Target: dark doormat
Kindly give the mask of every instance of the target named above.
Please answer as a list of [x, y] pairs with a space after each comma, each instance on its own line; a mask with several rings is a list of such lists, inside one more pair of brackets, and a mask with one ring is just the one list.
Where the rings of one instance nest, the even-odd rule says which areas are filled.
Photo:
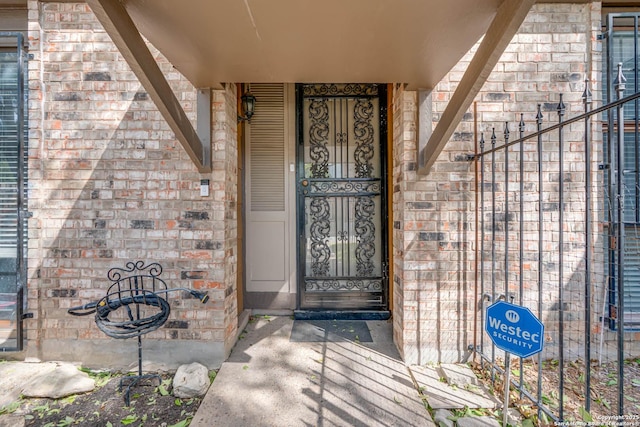
[[294, 320], [290, 340], [292, 342], [310, 342], [337, 341], [345, 339], [357, 342], [373, 342], [369, 329], [366, 322], [361, 320]]

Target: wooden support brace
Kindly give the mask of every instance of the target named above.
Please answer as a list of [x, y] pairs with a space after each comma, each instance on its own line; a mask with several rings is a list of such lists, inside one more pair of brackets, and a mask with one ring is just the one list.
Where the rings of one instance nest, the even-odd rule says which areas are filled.
[[122, 3], [118, 0], [86, 0], [88, 4], [145, 89], [196, 166], [201, 173], [212, 172], [210, 140], [201, 140], [176, 97], [154, 58]]
[[[428, 142], [418, 141], [419, 153], [419, 166], [418, 173], [424, 176], [428, 173], [452, 135], [461, 119], [481, 89], [506, 48], [518, 30], [536, 0], [505, 0], [499, 8], [482, 41], [433, 132], [429, 135], [421, 134], [424, 139], [428, 138]], [[419, 111], [419, 117], [424, 116]]]

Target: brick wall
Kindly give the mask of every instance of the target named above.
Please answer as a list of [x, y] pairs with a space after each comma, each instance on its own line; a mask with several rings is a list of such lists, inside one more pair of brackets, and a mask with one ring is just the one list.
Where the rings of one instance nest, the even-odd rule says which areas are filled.
[[[237, 290], [238, 260], [238, 226], [237, 207], [239, 190], [238, 189], [238, 163], [236, 93], [236, 85], [229, 84], [226, 91], [220, 93], [220, 107], [224, 108], [216, 119], [216, 136], [214, 142], [214, 170], [219, 168], [224, 171], [225, 180], [215, 183], [222, 189], [218, 199], [224, 208], [224, 217], [220, 219], [224, 222], [224, 256], [216, 260], [217, 265], [224, 270], [225, 278], [225, 297], [224, 301], [225, 315], [225, 352], [230, 352], [236, 341], [238, 324]], [[216, 93], [216, 102], [218, 98]]]
[[[511, 140], [518, 136], [517, 120], [522, 116], [526, 124], [525, 134], [536, 130], [535, 117], [538, 104], [542, 106], [543, 129], [559, 121], [557, 107], [562, 93], [565, 106], [564, 120], [584, 112], [582, 97], [585, 77], [592, 81], [595, 102], [600, 100], [601, 48], [596, 36], [600, 33], [600, 4], [586, 5], [539, 4], [522, 26], [486, 85], [478, 103], [478, 119], [489, 148], [491, 131], [495, 128], [499, 145], [503, 139], [504, 121], [510, 121]], [[585, 336], [584, 323], [584, 256], [585, 246], [584, 223], [585, 208], [584, 123], [565, 128], [563, 145], [564, 179], [560, 184], [557, 132], [543, 139], [543, 219], [544, 249], [542, 261], [542, 320], [545, 324], [545, 350], [542, 357], [557, 357], [559, 338], [558, 334], [560, 310], [559, 293], [562, 282], [564, 321], [564, 343], [566, 355], [579, 356], [583, 353]], [[538, 256], [536, 252], [538, 235], [538, 170], [535, 139], [524, 144], [524, 192], [519, 196], [519, 168], [517, 164], [520, 146], [511, 151], [510, 205], [509, 210], [511, 236], [508, 280], [510, 293], [519, 301], [520, 264], [524, 265], [522, 303], [538, 313]], [[559, 191], [561, 184], [564, 189], [562, 278], [560, 277], [559, 218], [560, 211]], [[496, 178], [497, 202], [504, 213], [504, 167], [500, 166]], [[524, 222], [525, 255], [522, 261], [517, 254], [519, 244], [517, 235], [520, 219]], [[604, 270], [602, 264], [594, 264], [592, 274], [594, 290], [602, 284]], [[504, 259], [504, 248], [507, 237], [503, 227], [495, 236], [499, 255]], [[591, 145], [596, 157], [601, 156], [601, 135], [594, 129]], [[499, 293], [504, 293], [505, 268], [502, 261], [497, 272]], [[593, 194], [595, 212], [602, 209], [597, 185]], [[519, 218], [519, 198], [525, 200], [523, 217]], [[485, 262], [486, 283], [490, 283], [490, 265]], [[492, 235], [487, 233], [485, 251], [489, 251]], [[594, 235], [592, 241], [596, 246], [600, 240], [599, 235]], [[593, 169], [592, 174], [597, 180], [600, 175]], [[504, 164], [501, 153], [497, 158]]]
[[[236, 93], [233, 83], [213, 93], [212, 149], [214, 172], [206, 174], [199, 173], [155, 106], [85, 3], [42, 3], [29, 0], [29, 50], [33, 57], [29, 64], [29, 209], [34, 215], [29, 221], [29, 260], [28, 309], [36, 317], [27, 322], [28, 352], [43, 359], [61, 358], [99, 363], [106, 359], [112, 367], [133, 363], [135, 343], [107, 338], [96, 326], [92, 317], [69, 317], [67, 308], [103, 297], [108, 286], [107, 270], [133, 260], [162, 263], [163, 275], [170, 288], [183, 287], [208, 290], [211, 300], [206, 306], [180, 292], [169, 294], [172, 312], [166, 326], [145, 336], [146, 358], [173, 365], [194, 359], [214, 367], [226, 357], [235, 338], [237, 318], [235, 281], [236, 233], [235, 201], [237, 192]], [[171, 66], [165, 58], [152, 48], [155, 57], [190, 119], [195, 123], [196, 92], [193, 86]], [[210, 197], [199, 196], [200, 180], [211, 179]]]
[[[469, 110], [428, 175], [422, 177], [416, 173], [416, 93], [399, 87], [394, 95], [399, 111], [394, 114], [395, 147], [394, 192], [395, 319], [396, 341], [407, 363], [423, 363], [431, 361], [462, 361], [469, 354], [468, 346], [474, 344], [474, 324], [481, 330], [478, 290], [475, 286], [476, 214], [475, 165], [465, 159], [476, 148], [474, 117], [478, 122], [477, 130], [488, 140], [494, 126], [500, 138], [506, 121], [511, 122], [511, 137], [515, 137], [521, 112], [527, 124], [526, 133], [535, 130], [536, 104], [542, 104], [546, 123], [557, 123], [556, 107], [562, 92], [567, 106], [566, 117], [578, 116], [583, 110], [581, 97], [586, 76], [595, 82], [595, 99], [598, 99], [600, 75], [600, 43], [595, 39], [600, 30], [600, 5], [596, 4], [539, 4], [534, 7], [476, 98], [476, 107]], [[585, 244], [576, 241], [584, 218], [583, 210], [564, 217], [572, 224], [567, 240], [573, 242], [565, 264], [565, 284], [568, 297], [567, 313], [575, 313], [584, 296], [572, 274], [580, 265]], [[579, 152], [583, 134], [580, 129], [572, 128], [567, 132], [566, 159], [572, 178], [569, 198], [577, 202], [584, 191], [584, 162]], [[475, 51], [475, 46], [431, 93], [434, 129]], [[542, 319], [553, 325], [557, 313], [557, 272], [551, 259], [557, 252], [557, 247], [548, 252], [546, 283], [556, 283], [548, 287], [543, 296], [546, 312]], [[580, 316], [570, 315], [567, 339], [577, 342], [584, 333]], [[517, 290], [519, 260], [512, 256], [509, 262], [509, 291]], [[558, 178], [549, 173], [545, 180], [548, 193], [557, 192]], [[546, 337], [551, 349], [557, 344], [556, 328], [551, 326]], [[525, 298], [531, 306], [537, 299], [537, 291], [525, 287]], [[496, 192], [503, 191], [504, 168], [498, 170]], [[537, 208], [529, 203], [526, 218], [537, 218]], [[497, 273], [500, 289], [504, 288], [504, 264]], [[546, 213], [545, 221], [553, 221], [558, 211]], [[557, 242], [557, 234], [548, 233], [548, 242]], [[512, 176], [509, 182], [518, 187], [519, 178]], [[504, 234], [499, 234], [500, 244], [504, 247]], [[558, 162], [552, 155], [544, 161]]]
[[390, 184], [393, 188], [392, 205], [394, 222], [393, 223], [393, 276], [391, 280], [393, 284], [393, 322], [394, 340], [404, 359], [405, 345], [405, 336], [410, 332], [405, 329], [405, 303], [404, 274], [404, 203], [403, 196], [405, 192], [404, 174], [406, 169], [410, 168], [415, 170], [415, 163], [405, 162], [405, 157], [415, 158], [415, 100], [403, 90], [401, 85], [395, 85], [392, 96], [393, 102], [393, 179]]

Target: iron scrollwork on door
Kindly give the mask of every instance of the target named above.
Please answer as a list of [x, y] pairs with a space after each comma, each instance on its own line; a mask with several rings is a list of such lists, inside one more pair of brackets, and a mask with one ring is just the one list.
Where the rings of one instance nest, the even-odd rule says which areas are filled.
[[375, 205], [372, 197], [358, 197], [356, 201], [355, 212], [355, 224], [354, 228], [357, 236], [357, 245], [355, 253], [356, 254], [357, 274], [361, 276], [369, 276], [373, 274], [374, 268], [374, 264], [372, 260], [376, 252], [375, 241], [375, 234], [376, 228], [372, 219], [374, 215]]
[[309, 117], [311, 124], [309, 132], [309, 139], [310, 143], [309, 156], [312, 160], [311, 169], [311, 178], [323, 178], [328, 177], [328, 170], [329, 152], [327, 146], [329, 131], [329, 112], [326, 100], [312, 100], [309, 109]]
[[374, 154], [374, 131], [372, 123], [373, 105], [370, 99], [357, 99], [354, 111], [354, 131], [357, 147], [355, 151], [356, 176], [359, 178], [370, 178], [373, 171], [373, 166], [371, 162]]
[[379, 194], [381, 190], [381, 185], [379, 181], [352, 181], [344, 180], [340, 182], [333, 181], [324, 181], [316, 180], [311, 185], [311, 194], [322, 195], [353, 194], [365, 194], [369, 193], [374, 194]]
[[310, 279], [306, 281], [306, 291], [329, 291], [333, 290], [337, 291], [344, 290], [367, 291], [380, 291], [383, 289], [382, 280], [377, 279], [371, 280], [351, 279], [353, 280], [339, 280], [335, 279], [317, 280]]
[[385, 255], [384, 240], [384, 152], [380, 144], [384, 120], [381, 116], [381, 86], [373, 84], [321, 84], [317, 85], [302, 85], [298, 102], [302, 117], [301, 140], [299, 155], [301, 162], [298, 175], [303, 242], [301, 256], [301, 308], [386, 308], [386, 276], [383, 268]]
[[377, 96], [379, 93], [379, 85], [375, 84], [313, 84], [309, 85], [304, 85], [303, 90], [303, 96], [308, 97], [337, 96]]
[[314, 276], [326, 276], [329, 272], [330, 249], [328, 243], [328, 237], [330, 230], [330, 214], [329, 203], [325, 197], [312, 198], [310, 205], [309, 213], [311, 220], [310, 229], [311, 251], [312, 263], [311, 267]]

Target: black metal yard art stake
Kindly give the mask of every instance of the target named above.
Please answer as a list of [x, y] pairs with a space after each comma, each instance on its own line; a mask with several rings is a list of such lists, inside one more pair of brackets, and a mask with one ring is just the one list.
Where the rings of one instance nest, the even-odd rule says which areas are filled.
[[83, 316], [95, 313], [95, 321], [98, 328], [108, 336], [117, 339], [125, 339], [137, 337], [138, 345], [138, 373], [134, 376], [127, 376], [122, 378], [119, 385], [119, 392], [126, 385], [124, 397], [126, 405], [130, 406], [130, 394], [131, 388], [146, 380], [151, 384], [155, 378], [161, 384], [161, 379], [158, 374], [142, 374], [142, 336], [159, 328], [166, 322], [170, 313], [170, 306], [166, 298], [168, 292], [181, 291], [186, 291], [203, 303], [208, 302], [208, 294], [185, 288], [168, 288], [164, 280], [160, 278], [162, 271], [161, 265], [157, 263], [152, 263], [145, 265], [143, 261], [127, 262], [124, 268], [112, 268], [107, 275], [108, 279], [112, 282], [105, 296], [99, 300], [80, 306], [70, 308], [67, 313], [77, 316]]

